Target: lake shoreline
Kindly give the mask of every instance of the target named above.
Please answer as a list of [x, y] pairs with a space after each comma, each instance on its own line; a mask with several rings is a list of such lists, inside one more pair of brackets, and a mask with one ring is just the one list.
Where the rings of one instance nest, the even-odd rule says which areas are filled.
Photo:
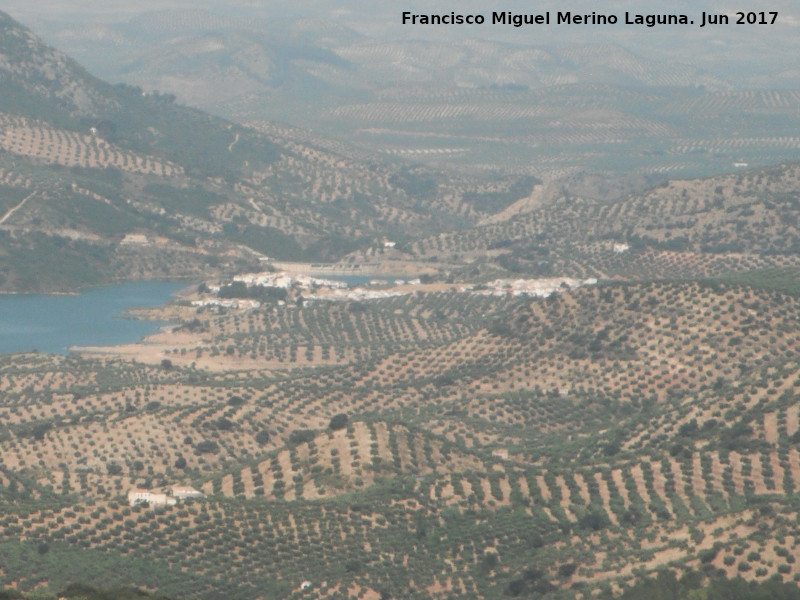
[[152, 310], [162, 308], [174, 300], [176, 295], [188, 287], [186, 281], [128, 281], [84, 288], [78, 293], [40, 294], [0, 294], [0, 356], [35, 350], [40, 353], [68, 355], [71, 347], [94, 346], [110, 346], [138, 342], [173, 325], [147, 313]]

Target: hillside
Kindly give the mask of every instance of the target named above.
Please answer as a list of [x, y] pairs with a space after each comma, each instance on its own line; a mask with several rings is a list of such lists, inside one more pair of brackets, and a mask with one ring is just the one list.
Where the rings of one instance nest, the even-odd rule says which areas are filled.
[[[0, 101], [0, 289], [7, 291], [59, 291], [120, 278], [192, 278], [258, 269], [264, 258], [363, 265], [390, 274], [428, 269], [446, 277], [484, 280], [514, 275], [651, 279], [716, 275], [742, 270], [792, 267], [794, 263], [796, 166], [741, 170], [731, 175], [678, 181], [638, 192], [651, 177], [629, 173], [621, 179], [581, 183], [582, 175], [548, 177], [544, 180], [499, 169], [483, 177], [396, 161], [311, 132], [262, 120], [246, 128], [176, 104], [173, 97], [100, 81], [9, 18], [3, 16], [2, 75], [7, 91]], [[547, 102], [581, 112], [582, 117], [566, 125], [556, 113], [549, 114], [558, 136], [608, 134], [608, 127], [585, 128], [611, 118], [623, 136], [660, 135], [670, 133], [655, 121], [622, 119], [610, 106], [630, 108], [653, 97], [648, 92], [593, 85], [587, 97], [569, 85], [536, 90], [485, 89], [460, 91], [446, 102], [449, 107], [465, 101], [473, 118], [483, 109], [511, 94], [519, 110], [540, 110]], [[660, 95], [664, 114], [703, 114], [756, 112], [775, 122], [796, 100], [792, 92], [720, 95]], [[714, 155], [753, 145], [743, 138], [717, 141], [708, 146], [685, 140], [683, 152], [708, 151]], [[415, 104], [412, 112], [425, 127], [443, 115]], [[776, 156], [792, 151], [778, 135]], [[370, 112], [364, 105], [351, 114], [367, 119]], [[514, 107], [502, 119], [521, 117]], [[171, 36], [170, 18], [162, 23]], [[343, 33], [328, 32], [340, 42]], [[422, 88], [408, 93], [428, 95]]]
[[702, 179], [666, 181], [642, 192], [602, 194], [602, 181], [592, 190], [579, 180], [557, 180], [536, 188], [530, 196], [510, 205], [474, 227], [417, 238], [403, 247], [408, 255], [422, 261], [450, 260], [463, 263], [453, 271], [469, 279], [490, 279], [507, 275], [548, 277], [552, 275], [637, 280], [710, 277], [739, 272], [797, 267], [797, 248], [799, 207], [796, 200], [798, 165], [793, 163], [769, 168], [753, 169]]
[[[172, 337], [173, 348], [150, 365], [124, 360], [22, 355], [4, 357], [0, 382], [4, 393], [2, 455], [5, 548], [17, 557], [45, 544], [40, 560], [9, 564], [1, 582], [32, 590], [43, 577], [57, 587], [94, 572], [98, 584], [155, 586], [163, 594], [208, 597], [227, 595], [293, 597], [307, 579], [314, 585], [297, 597], [442, 597], [499, 598], [526, 582], [553, 599], [624, 586], [663, 567], [760, 581], [774, 575], [791, 582], [800, 550], [794, 535], [795, 491], [800, 485], [798, 386], [796, 296], [741, 284], [677, 282], [590, 286], [541, 299], [460, 292], [429, 292], [357, 303], [337, 302], [231, 311], [218, 316], [204, 308], [172, 307], [173, 320], [183, 313], [185, 326]], [[123, 495], [133, 486], [167, 490], [178, 484], [195, 486], [206, 498], [171, 507], [129, 507]], [[198, 369], [187, 363], [210, 355], [228, 364], [223, 371]], [[90, 565], [98, 562], [126, 577], [100, 577]]]
[[[140, 88], [104, 84], [5, 15], [0, 15], [0, 76], [5, 90], [0, 101], [0, 245], [2, 290], [55, 291], [117, 278], [196, 277], [201, 273], [230, 271], [256, 265], [259, 257], [334, 260], [359, 247], [380, 246], [387, 236], [396, 238], [468, 225], [487, 215], [461, 198], [476, 183], [406, 165], [354, 159], [345, 148], [254, 131], [179, 105], [172, 96], [144, 93]], [[513, 178], [501, 185], [515, 185]]]
[[[593, 31], [589, 39], [577, 29], [502, 26], [430, 29], [400, 25], [396, 8], [384, 5], [362, 15], [323, 2], [283, 8], [280, 14], [253, 3], [155, 11], [91, 24], [49, 15], [37, 19], [37, 31], [108, 80], [176, 95], [179, 101], [240, 123], [280, 120], [347, 142], [376, 157], [397, 157], [474, 172], [512, 171], [544, 178], [590, 172], [619, 175], [695, 177], [727, 172], [737, 163], [762, 166], [800, 157], [800, 143], [790, 132], [797, 130], [798, 74], [785, 66], [796, 52], [793, 20], [796, 7], [784, 0], [769, 9], [781, 12], [768, 37], [748, 27], [721, 28], [699, 35], [653, 36], [629, 27]], [[502, 12], [529, 14], [526, 2], [507, 2]], [[564, 9], [551, 0], [538, 7], [540, 11]], [[489, 15], [486, 5], [470, 2], [472, 11]], [[590, 13], [597, 7], [583, 1], [584, 11], [571, 6], [571, 11]], [[682, 11], [693, 13], [698, 8], [684, 1]], [[619, 15], [630, 7], [613, 2]]]
[[[170, 305], [134, 314], [171, 324], [140, 343], [112, 348], [81, 348], [67, 355], [0, 354], [0, 586], [2, 598], [30, 597], [339, 600], [663, 597], [795, 597], [800, 575], [800, 325], [798, 164], [788, 163], [702, 178], [655, 182], [634, 169], [619, 180], [587, 174], [540, 178], [508, 169], [464, 173], [386, 159], [314, 132], [259, 119], [251, 129], [181, 106], [169, 95], [105, 84], [6, 16], [0, 16], [0, 291], [69, 291], [86, 284], [122, 279], [184, 278], [191, 283]], [[147, 22], [158, 37], [181, 27], [251, 48], [265, 40], [231, 33], [243, 24], [208, 22], [204, 13], [189, 12], [183, 21], [164, 17]], [[465, 92], [466, 103], [520, 93], [520, 107], [549, 94], [534, 90], [484, 89]], [[721, 91], [710, 105], [692, 92], [711, 115], [716, 101], [772, 110], [766, 98]], [[333, 26], [325, 39], [372, 55], [366, 40]], [[613, 113], [587, 111], [574, 128], [552, 125], [569, 136], [601, 117], [629, 127]], [[368, 275], [358, 288], [307, 276], [313, 272]], [[622, 100], [645, 92], [589, 87]], [[635, 58], [613, 48], [609, 55], [638, 72]], [[403, 114], [422, 120], [439, 118], [416, 107]], [[663, 133], [658, 124], [637, 120], [634, 128]], [[308, 22], [309, 37], [323, 26]]]

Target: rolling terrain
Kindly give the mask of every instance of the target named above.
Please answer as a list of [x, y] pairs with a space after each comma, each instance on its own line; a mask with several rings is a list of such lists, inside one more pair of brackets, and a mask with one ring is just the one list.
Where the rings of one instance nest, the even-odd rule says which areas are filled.
[[[286, 305], [214, 315], [199, 309], [164, 360], [150, 365], [121, 359], [12, 355], [2, 363], [4, 548], [21, 560], [8, 565], [3, 582], [30, 591], [45, 582], [57, 588], [91, 574], [96, 560], [126, 577], [92, 575], [99, 585], [155, 585], [164, 594], [212, 597], [220, 593], [258, 597], [503, 597], [523, 584], [552, 597], [574, 597], [595, 589], [617, 589], [665, 567], [760, 580], [775, 576], [792, 582], [800, 549], [794, 514], [800, 477], [796, 295], [741, 283], [676, 281], [589, 286], [543, 299], [436, 291], [365, 302], [317, 302], [302, 308]], [[192, 485], [206, 497], [171, 507], [129, 507], [124, 495], [132, 487], [167, 489], [176, 484]], [[227, 355], [231, 363], [223, 372], [181, 366], [181, 356], [207, 353]]]
[[[709, 177], [642, 184], [648, 178], [542, 177], [502, 170], [481, 176], [382, 158], [306, 130], [264, 121], [251, 129], [181, 106], [170, 96], [102, 82], [5, 15], [0, 15], [0, 286], [3, 291], [64, 291], [111, 279], [185, 278], [191, 285], [169, 306], [136, 314], [171, 322], [171, 328], [127, 348], [86, 349], [64, 356], [29, 353], [0, 356], [0, 584], [29, 596], [71, 590], [67, 597], [94, 595], [75, 583], [110, 588], [134, 586], [174, 598], [547, 598], [636, 597], [650, 580], [723, 591], [736, 576], [776, 591], [800, 580], [797, 491], [800, 487], [800, 400], [797, 164], [789, 162]], [[249, 286], [247, 272], [280, 278], [278, 266], [304, 260], [297, 268], [348, 272], [373, 267], [387, 278], [346, 296], [319, 282]], [[131, 504], [128, 492], [168, 495]], [[188, 486], [201, 497], [180, 499]]]
[[[5, 15], [1, 16], [0, 72], [5, 90], [0, 102], [0, 211], [0, 286], [7, 291], [58, 291], [117, 278], [194, 277], [212, 271], [229, 272], [257, 264], [261, 257], [333, 261], [358, 247], [380, 246], [387, 235], [395, 238], [473, 224], [489, 214], [461, 199], [477, 182], [404, 165], [360, 160], [343, 149], [292, 139], [278, 132], [260, 133], [176, 104], [172, 96], [146, 93], [136, 87], [104, 84]], [[509, 177], [494, 185], [501, 189], [515, 186], [516, 178]]]
[[[788, 67], [796, 53], [796, 8], [788, 1], [772, 3], [781, 16], [768, 30], [734, 25], [702, 31], [657, 31], [655, 37], [631, 27], [593, 27], [588, 34], [579, 27], [413, 27], [400, 25], [400, 10], [387, 4], [375, 5], [368, 15], [323, 3], [308, 3], [276, 14], [274, 7], [230, 6], [141, 12], [136, 17], [80, 21], [46, 15], [38, 18], [37, 31], [108, 80], [175, 95], [179, 101], [249, 126], [271, 120], [285, 121], [349, 143], [376, 157], [405, 159], [472, 172], [508, 171], [549, 179], [587, 171], [624, 176], [693, 177], [729, 172], [736, 163], [763, 166], [800, 157], [797, 137], [798, 74]], [[703, 4], [703, 10], [732, 14], [741, 8], [717, 0]], [[508, 1], [502, 9], [515, 14], [530, 14], [530, 5]], [[481, 3], [462, 3], [459, 10], [492, 15]], [[630, 10], [624, 3], [607, 3], [600, 12]], [[589, 14], [598, 7], [584, 1], [584, 12], [572, 5], [569, 10]], [[564, 8], [549, 2], [538, 5], [535, 12]], [[683, 12], [695, 13], [699, 6], [681, 2]], [[430, 7], [420, 5], [410, 10], [426, 13]]]

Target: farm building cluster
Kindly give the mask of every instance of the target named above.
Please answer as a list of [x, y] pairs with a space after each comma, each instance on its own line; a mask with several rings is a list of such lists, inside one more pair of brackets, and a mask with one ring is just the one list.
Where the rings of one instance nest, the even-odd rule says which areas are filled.
[[205, 497], [203, 493], [191, 487], [183, 486], [173, 486], [171, 490], [171, 494], [160, 492], [156, 492], [148, 489], [136, 488], [129, 490], [128, 495], [128, 501], [130, 506], [142, 504], [146, 504], [152, 507], [161, 506], [172, 506], [177, 504], [179, 500], [199, 499]]

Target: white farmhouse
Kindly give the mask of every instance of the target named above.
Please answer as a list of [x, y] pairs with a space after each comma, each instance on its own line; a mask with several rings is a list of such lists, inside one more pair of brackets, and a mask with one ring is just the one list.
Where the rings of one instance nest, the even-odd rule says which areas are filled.
[[156, 493], [146, 489], [135, 488], [128, 491], [128, 500], [130, 506], [146, 503], [152, 507], [155, 506], [171, 506], [177, 504], [177, 500], [174, 498], [168, 497], [167, 494], [161, 493]]

